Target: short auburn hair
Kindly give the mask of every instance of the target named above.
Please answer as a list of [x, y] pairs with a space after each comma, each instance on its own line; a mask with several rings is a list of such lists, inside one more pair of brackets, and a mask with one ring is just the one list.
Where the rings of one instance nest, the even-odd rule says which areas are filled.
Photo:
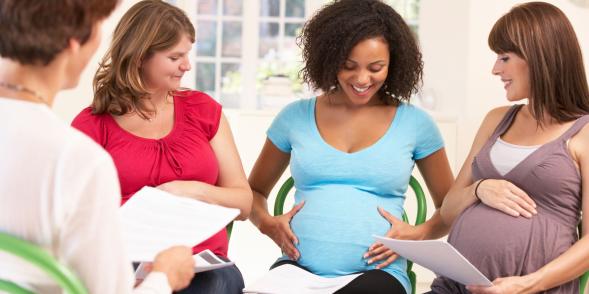
[[84, 44], [89, 38], [95, 23], [109, 16], [117, 4], [119, 0], [1, 0], [0, 5], [0, 56], [16, 61], [24, 65], [47, 65], [61, 52], [68, 46], [69, 41], [73, 38]]
[[159, 0], [145, 0], [133, 5], [123, 16], [115, 29], [110, 47], [100, 63], [93, 82], [94, 88], [94, 97], [91, 107], [94, 114], [108, 113], [114, 115], [123, 115], [134, 111], [141, 117], [146, 119], [148, 113], [154, 112], [145, 102], [146, 97], [150, 94], [146, 88], [142, 75], [142, 63], [151, 57], [154, 53], [163, 51], [171, 48], [177, 44], [183, 36], [188, 36], [193, 44], [195, 40], [195, 30], [189, 19], [183, 11], [177, 7]]
[[513, 53], [525, 60], [529, 68], [530, 80], [530, 97], [531, 113], [537, 121], [542, 122], [545, 112], [558, 122], [570, 121], [589, 113], [589, 93], [586, 75], [581, 50], [574, 29], [565, 14], [556, 6], [542, 2], [529, 2], [514, 7], [497, 21], [490, 32], [488, 39], [489, 46], [495, 53]]
[[411, 94], [419, 89], [421, 83], [423, 68], [422, 55], [419, 49], [415, 36], [405, 21], [392, 7], [378, 0], [337, 0], [325, 6], [313, 17], [306, 23], [297, 41], [302, 50], [304, 65], [301, 74], [304, 81], [312, 86], [315, 90], [319, 89], [325, 92], [333, 91], [338, 85], [337, 76], [355, 45], [367, 39], [382, 37], [388, 45], [390, 58], [389, 71], [383, 86], [379, 91], [379, 98], [387, 104], [396, 104], [402, 100], [409, 101]]

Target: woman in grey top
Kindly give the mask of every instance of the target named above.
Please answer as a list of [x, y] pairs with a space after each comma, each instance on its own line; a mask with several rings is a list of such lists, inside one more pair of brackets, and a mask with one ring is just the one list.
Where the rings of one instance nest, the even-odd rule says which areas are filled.
[[582, 206], [589, 198], [589, 189], [581, 189], [589, 180], [589, 92], [580, 48], [572, 26], [562, 11], [550, 4], [539, 2], [532, 2], [516, 6], [496, 22], [489, 36], [489, 46], [498, 56], [492, 72], [503, 81], [508, 101], [513, 102], [528, 98], [528, 104], [500, 107], [489, 112], [481, 125], [468, 156], [455, 183], [444, 201], [441, 212], [445, 221], [453, 224], [448, 241], [494, 283], [492, 287], [465, 286], [444, 277], [438, 277], [431, 286], [434, 293], [579, 293], [578, 278], [589, 266], [589, 239], [585, 236], [589, 225], [589, 218], [585, 217], [583, 237], [579, 241], [576, 232], [582, 210], [589, 210], [589, 205]]

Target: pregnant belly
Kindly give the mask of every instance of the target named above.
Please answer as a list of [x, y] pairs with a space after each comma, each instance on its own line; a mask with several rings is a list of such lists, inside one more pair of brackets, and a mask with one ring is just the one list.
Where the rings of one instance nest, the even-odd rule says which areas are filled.
[[370, 269], [374, 267], [366, 265], [363, 255], [374, 241], [373, 235], [384, 235], [391, 226], [377, 211], [377, 207], [381, 206], [399, 218], [401, 214], [402, 199], [396, 200], [353, 189], [341, 188], [330, 188], [328, 194], [326, 190], [308, 192], [297, 196], [297, 201], [305, 200], [305, 207], [291, 220], [291, 226], [299, 241], [297, 247], [301, 255], [298, 262], [316, 274], [329, 277], [349, 274]]
[[458, 218], [451, 231], [448, 241], [485, 275], [492, 280], [496, 277], [527, 274], [534, 271], [561, 254], [574, 243], [574, 228], [572, 235], [570, 226], [562, 225], [553, 219], [546, 211], [538, 210], [539, 213], [530, 219], [522, 217], [513, 217], [480, 203], [469, 208]]

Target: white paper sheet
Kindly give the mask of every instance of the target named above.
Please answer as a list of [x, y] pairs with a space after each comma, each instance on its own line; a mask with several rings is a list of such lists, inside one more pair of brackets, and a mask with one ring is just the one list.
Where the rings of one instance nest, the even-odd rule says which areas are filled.
[[287, 264], [275, 268], [271, 270], [264, 276], [245, 288], [242, 292], [247, 293], [272, 294], [317, 294], [332, 293], [340, 289], [360, 275], [360, 274], [349, 275], [332, 278], [327, 278], [315, 275], [293, 265]]
[[239, 214], [239, 210], [209, 204], [192, 199], [176, 196], [152, 187], [144, 187], [122, 206], [119, 211], [121, 216], [123, 229], [123, 236], [131, 261], [152, 261], [159, 252], [172, 246], [183, 245], [191, 247], [206, 240], [222, 229]]
[[[193, 256], [195, 263], [194, 273], [197, 273], [217, 269], [233, 265], [235, 263], [232, 261], [227, 262], [219, 258], [212, 252], [208, 249], [207, 249]], [[147, 267], [151, 262], [141, 262], [139, 266], [135, 272], [135, 278], [141, 280], [148, 274]]]
[[492, 286], [492, 283], [475, 267], [449, 243], [439, 240], [425, 240], [421, 241], [405, 240], [397, 240], [378, 236], [374, 236], [376, 240], [405, 258], [433, 271], [437, 274], [451, 279], [465, 285], [471, 285]]

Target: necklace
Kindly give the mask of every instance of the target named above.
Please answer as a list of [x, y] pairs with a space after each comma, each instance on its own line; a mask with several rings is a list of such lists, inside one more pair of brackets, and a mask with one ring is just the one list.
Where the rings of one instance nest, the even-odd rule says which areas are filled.
[[16, 92], [20, 92], [29, 94], [36, 98], [38, 101], [44, 104], [49, 106], [49, 104], [46, 99], [45, 99], [35, 91], [32, 90], [28, 88], [18, 84], [14, 84], [6, 82], [0, 81], [0, 87], [2, 87]]
[[146, 116], [145, 120], [146, 120], [150, 123], [154, 121], [157, 117], [159, 111], [163, 111], [166, 107], [166, 104], [173, 104], [173, 99], [172, 102], [168, 102], [168, 98], [171, 96], [168, 94], [166, 94], [166, 96], [162, 105], [158, 110], [158, 108], [155, 104], [151, 104], [154, 106], [154, 110], [152, 115], [150, 116]]

